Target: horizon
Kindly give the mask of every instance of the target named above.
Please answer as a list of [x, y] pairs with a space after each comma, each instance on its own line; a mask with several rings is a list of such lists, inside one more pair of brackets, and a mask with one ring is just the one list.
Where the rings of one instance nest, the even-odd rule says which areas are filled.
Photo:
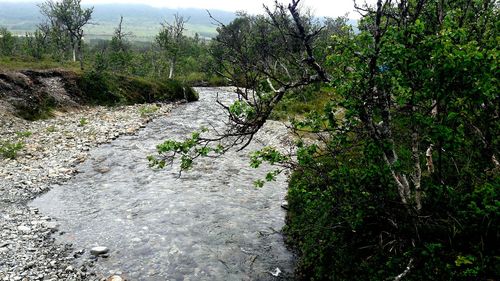
[[[197, 0], [169, 1], [155, 0], [142, 1], [136, 0], [83, 0], [81, 4], [94, 6], [120, 4], [121, 5], [136, 5], [147, 6], [160, 9], [164, 8], [177, 10], [188, 9], [200, 9], [215, 10], [234, 13], [240, 11], [244, 11], [253, 14], [260, 14], [264, 13], [263, 5], [273, 6], [274, 0], [263, 0], [254, 2], [242, 0], [232, 0], [234, 1], [220, 0], [209, 1]], [[348, 15], [349, 19], [359, 19], [359, 14], [354, 11], [354, 1], [350, 0], [331, 1], [313, 0], [302, 0], [301, 5], [311, 10], [313, 14], [319, 17], [336, 17]], [[0, 0], [0, 3], [40, 3], [45, 1], [39, 0]], [[289, 2], [280, 0], [279, 2], [284, 3]], [[373, 0], [369, 0], [368, 3], [373, 2]]]

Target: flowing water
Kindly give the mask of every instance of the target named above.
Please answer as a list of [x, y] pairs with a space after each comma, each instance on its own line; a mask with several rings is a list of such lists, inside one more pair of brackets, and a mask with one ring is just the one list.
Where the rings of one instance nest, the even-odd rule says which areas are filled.
[[[166, 138], [182, 139], [193, 131], [209, 124], [219, 128], [226, 117], [215, 101], [216, 93], [228, 102], [232, 95], [219, 88], [199, 88], [200, 101], [178, 106], [167, 116], [156, 119], [134, 135], [121, 137], [109, 144], [103, 145], [93, 151], [88, 159], [78, 167], [80, 173], [68, 182], [54, 187], [50, 192], [34, 200], [31, 204], [45, 214], [56, 218], [60, 224], [58, 240], [63, 243], [72, 243], [76, 249], [89, 249], [96, 245], [110, 247], [110, 257], [99, 259], [96, 268], [104, 276], [118, 271], [131, 280], [289, 280], [293, 271], [293, 255], [286, 249], [280, 231], [284, 224], [284, 212], [279, 206], [286, 193], [286, 184], [283, 177], [259, 190], [252, 185], [254, 180], [263, 178], [267, 170], [249, 168], [248, 153], [276, 139], [270, 134], [261, 134], [246, 150], [239, 152], [231, 152], [217, 159], [201, 159], [190, 172], [179, 175], [175, 168], [157, 171], [148, 167], [146, 155], [153, 154], [157, 144]], [[283, 129], [278, 127], [267, 130], [276, 133]]]

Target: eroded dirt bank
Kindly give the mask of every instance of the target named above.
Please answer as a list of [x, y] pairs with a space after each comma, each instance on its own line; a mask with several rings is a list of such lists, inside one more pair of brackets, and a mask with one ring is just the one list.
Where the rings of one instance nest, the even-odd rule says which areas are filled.
[[15, 116], [30, 119], [35, 119], [38, 117], [44, 117], [50, 109], [65, 110], [73, 108], [77, 108], [86, 101], [83, 94], [78, 87], [78, 76], [72, 72], [60, 70], [50, 70], [40, 71], [28, 70], [12, 72], [0, 71], [0, 118], [4, 118], [7, 116]]

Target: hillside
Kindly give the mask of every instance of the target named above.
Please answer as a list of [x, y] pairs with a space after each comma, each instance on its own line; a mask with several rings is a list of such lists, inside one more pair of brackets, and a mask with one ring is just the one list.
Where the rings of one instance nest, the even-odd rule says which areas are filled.
[[[216, 33], [216, 27], [210, 19], [207, 12], [202, 9], [179, 9], [157, 8], [146, 5], [134, 4], [103, 4], [94, 6], [93, 24], [87, 27], [87, 37], [91, 39], [100, 38], [109, 38], [112, 34], [114, 29], [118, 23], [120, 16], [124, 16], [124, 27], [127, 32], [132, 32], [136, 40], [150, 40], [157, 34], [160, 27], [160, 22], [172, 19], [174, 14], [177, 13], [190, 19], [187, 25], [187, 34], [190, 35], [197, 33], [205, 37], [213, 37]], [[0, 2], [0, 26], [7, 28], [15, 34], [22, 35], [28, 32], [35, 30], [36, 26], [42, 20], [37, 3], [24, 3]], [[219, 11], [210, 11], [212, 15], [223, 23], [229, 23], [235, 16], [232, 12]]]

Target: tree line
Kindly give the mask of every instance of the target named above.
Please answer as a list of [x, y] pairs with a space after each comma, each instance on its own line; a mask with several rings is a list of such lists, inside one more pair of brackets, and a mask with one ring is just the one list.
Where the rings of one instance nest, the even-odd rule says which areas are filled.
[[15, 36], [5, 28], [0, 28], [0, 59], [14, 58], [20, 60], [33, 61], [36, 68], [37, 62], [58, 62], [63, 67], [71, 62], [78, 62], [80, 70], [93, 71], [106, 71], [143, 77], [169, 79], [176, 78], [189, 82], [198, 83], [212, 79], [217, 83], [225, 83], [210, 75], [213, 63], [210, 58], [211, 46], [210, 40], [200, 38], [197, 33], [193, 38], [185, 35], [186, 31], [185, 24], [190, 20], [176, 13], [172, 22], [165, 20], [153, 42], [143, 42], [135, 41], [132, 33], [126, 31], [123, 26], [127, 19], [123, 17], [117, 20], [117, 24], [111, 40], [85, 40], [85, 26], [93, 24], [92, 20], [93, 8], [82, 8], [80, 0], [67, 0], [57, 1], [49, 0], [39, 5], [40, 12], [44, 17], [43, 22], [39, 24], [34, 32], [27, 33], [21, 37]]

